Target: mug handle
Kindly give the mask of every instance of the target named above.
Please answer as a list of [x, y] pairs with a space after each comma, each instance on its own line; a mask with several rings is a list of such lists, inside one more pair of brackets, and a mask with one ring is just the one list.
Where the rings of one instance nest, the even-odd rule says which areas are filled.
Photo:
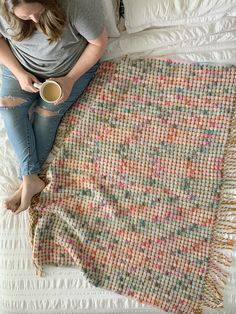
[[42, 84], [43, 83], [33, 83], [33, 86], [39, 89], [41, 88]]

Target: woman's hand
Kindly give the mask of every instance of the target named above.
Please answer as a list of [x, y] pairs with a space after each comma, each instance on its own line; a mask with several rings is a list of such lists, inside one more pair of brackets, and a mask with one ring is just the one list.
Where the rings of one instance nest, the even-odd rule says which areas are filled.
[[19, 82], [20, 85], [23, 91], [24, 90], [30, 92], [31, 92], [35, 93], [39, 91], [38, 90], [33, 84], [35, 83], [39, 83], [39, 80], [32, 74], [26, 71], [21, 71], [16, 77]]
[[65, 77], [49, 78], [49, 79], [54, 81], [58, 83], [61, 87], [62, 91], [62, 94], [58, 101], [53, 104], [57, 105], [61, 103], [62, 103], [68, 99], [71, 93], [72, 87], [73, 89], [74, 82], [73, 80], [68, 78], [64, 76]]

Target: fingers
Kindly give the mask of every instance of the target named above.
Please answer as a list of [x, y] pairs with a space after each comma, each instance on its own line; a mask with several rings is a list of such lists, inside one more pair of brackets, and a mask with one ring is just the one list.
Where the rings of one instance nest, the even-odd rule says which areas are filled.
[[59, 84], [60, 84], [60, 80], [57, 79], [59, 78], [55, 78], [52, 77], [48, 78], [47, 77], [47, 82], [48, 80], [56, 82]]
[[32, 76], [28, 76], [28, 78], [26, 80], [20, 81], [20, 86], [21, 84], [22, 89], [28, 92], [37, 93], [39, 91], [38, 88], [37, 88], [32, 84], [36, 83], [40, 83], [38, 79], [36, 77]]
[[37, 93], [39, 90], [37, 88], [32, 85], [33, 86], [29, 86], [23, 90], [30, 92], [35, 93]]
[[53, 104], [56, 105], [57, 105], [64, 102], [67, 98], [68, 97], [64, 97], [66, 96], [62, 93], [62, 96]]
[[31, 88], [32, 86], [32, 91], [34, 92], [38, 92], [39, 90], [35, 85], [34, 87], [34, 83], [36, 83], [40, 84], [41, 83], [36, 77], [32, 76], [32, 80], [31, 84], [32, 82]]

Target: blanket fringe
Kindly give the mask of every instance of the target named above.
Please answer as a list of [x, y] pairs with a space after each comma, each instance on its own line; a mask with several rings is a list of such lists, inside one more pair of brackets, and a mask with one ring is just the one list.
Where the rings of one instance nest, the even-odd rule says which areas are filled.
[[35, 262], [33, 263], [35, 270], [35, 272], [36, 276], [41, 277], [43, 277], [43, 268]]
[[228, 282], [232, 260], [233, 249], [235, 244], [236, 226], [236, 179], [235, 181], [236, 173], [236, 116], [235, 114], [231, 121], [231, 131], [228, 137], [228, 142], [225, 149], [225, 155], [223, 175], [222, 191], [220, 201], [220, 205], [216, 219], [217, 222], [213, 231], [212, 244], [210, 250], [210, 260], [204, 284], [201, 300], [201, 304], [195, 314], [202, 313], [203, 307], [212, 308], [224, 308], [223, 296], [224, 290]]
[[36, 207], [37, 202], [34, 198], [31, 207], [29, 208], [29, 212], [30, 226], [28, 231], [29, 233], [30, 244], [32, 249], [32, 259], [35, 272], [36, 276], [41, 277], [43, 276], [43, 267], [37, 263], [34, 257], [34, 239], [35, 231], [38, 219], [39, 219], [39, 215], [37, 210], [35, 210], [35, 205]]
[[[230, 234], [235, 235], [235, 231], [236, 226], [235, 221], [236, 216], [234, 210], [234, 217], [233, 221], [229, 222], [227, 215], [225, 216], [226, 220], [224, 221], [225, 225], [219, 223], [214, 232], [214, 235], [212, 241], [212, 246], [213, 248], [210, 254], [210, 260], [208, 268], [209, 270], [205, 277], [204, 287], [202, 295], [202, 302], [200, 312], [202, 309], [202, 307], [213, 308], [223, 308], [223, 293], [226, 286], [227, 285], [230, 272], [230, 267], [232, 263], [232, 253], [235, 240], [225, 238]], [[231, 231], [225, 235], [226, 225]], [[226, 208], [225, 203], [224, 205], [224, 211]], [[221, 251], [224, 250], [224, 253]]]

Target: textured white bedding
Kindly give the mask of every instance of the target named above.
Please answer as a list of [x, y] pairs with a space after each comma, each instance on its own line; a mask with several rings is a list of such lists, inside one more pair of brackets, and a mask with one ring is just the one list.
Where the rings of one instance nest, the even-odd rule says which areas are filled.
[[[161, 311], [139, 304], [135, 301], [101, 289], [91, 286], [83, 276], [79, 269], [49, 266], [45, 268], [45, 277], [39, 278], [35, 275], [31, 259], [31, 249], [27, 239], [28, 227], [28, 215], [26, 211], [15, 217], [5, 210], [2, 205], [4, 198], [11, 192], [15, 190], [18, 184], [17, 175], [17, 164], [14, 154], [6, 136], [3, 125], [0, 118], [0, 211], [1, 215], [0, 224], [0, 314], [79, 314], [97, 314], [104, 313], [115, 314], [148, 313], [165, 314]], [[133, 57], [143, 57], [148, 56], [165, 57], [188, 61], [211, 62], [236, 64], [236, 17], [226, 17], [220, 21], [196, 27], [178, 27], [154, 29], [147, 30], [141, 33], [131, 34], [123, 33], [120, 38], [112, 39], [103, 60], [110, 60], [128, 54]], [[224, 310], [205, 310], [205, 313], [230, 314], [236, 313], [236, 248], [235, 248], [230, 280], [224, 294]]]
[[206, 22], [219, 20], [223, 17], [228, 15], [235, 9], [235, 0], [157, 0], [123, 0], [125, 15], [125, 24], [128, 33], [134, 33], [152, 27], [165, 27], [177, 25], [201, 25]]
[[155, 28], [132, 34], [128, 34], [127, 32], [123, 32], [119, 38], [111, 38], [107, 51], [103, 58], [105, 60], [109, 60], [121, 57], [127, 54], [133, 58], [142, 57], [166, 57], [178, 60], [198, 62], [208, 62], [220, 64], [236, 64], [236, 16], [227, 16], [219, 20], [209, 23], [202, 24], [201, 26], [186, 26], [182, 25], [178, 26], [159, 28]]

